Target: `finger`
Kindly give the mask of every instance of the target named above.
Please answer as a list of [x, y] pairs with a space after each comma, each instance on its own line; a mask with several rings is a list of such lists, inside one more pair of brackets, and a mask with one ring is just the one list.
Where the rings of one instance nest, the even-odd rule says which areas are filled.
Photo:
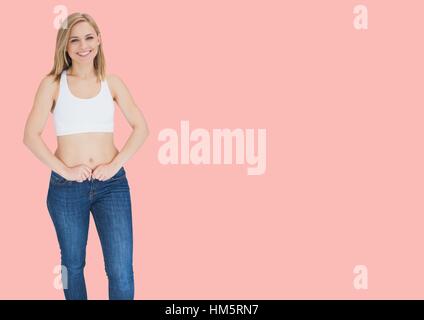
[[98, 172], [97, 176], [100, 181], [102, 181], [103, 177], [103, 173], [102, 172]]
[[82, 174], [84, 178], [85, 179], [83, 180], [88, 179], [89, 175], [89, 172], [88, 171], [84, 169], [82, 172]]
[[81, 165], [80, 172], [82, 174], [86, 175], [88, 171], [88, 170], [87, 166], [83, 165]]
[[89, 179], [92, 179], [93, 177], [93, 170], [90, 168], [89, 167], [88, 173]]
[[90, 175], [91, 173], [91, 168], [90, 167], [86, 167], [85, 166], [84, 171], [87, 175]]

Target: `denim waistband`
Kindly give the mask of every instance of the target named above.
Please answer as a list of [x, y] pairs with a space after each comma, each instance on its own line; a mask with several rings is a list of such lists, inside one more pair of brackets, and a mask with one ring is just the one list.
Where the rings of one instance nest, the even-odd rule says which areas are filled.
[[[107, 182], [111, 180], [114, 180], [125, 175], [126, 173], [124, 167], [121, 167], [115, 175], [110, 178], [106, 180], [102, 181], [95, 179], [93, 180], [100, 182]], [[64, 177], [52, 170], [51, 171], [51, 176], [55, 178], [56, 180], [60, 180], [64, 181], [80, 183], [81, 182], [75, 181], [73, 181], [65, 179]], [[87, 179], [83, 181], [85, 182], [86, 181], [91, 181]]]

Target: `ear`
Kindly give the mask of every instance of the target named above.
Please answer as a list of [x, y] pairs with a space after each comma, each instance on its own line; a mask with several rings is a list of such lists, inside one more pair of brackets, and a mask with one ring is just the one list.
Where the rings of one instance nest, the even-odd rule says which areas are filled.
[[98, 37], [98, 44], [99, 46], [102, 42], [101, 35], [99, 32]]

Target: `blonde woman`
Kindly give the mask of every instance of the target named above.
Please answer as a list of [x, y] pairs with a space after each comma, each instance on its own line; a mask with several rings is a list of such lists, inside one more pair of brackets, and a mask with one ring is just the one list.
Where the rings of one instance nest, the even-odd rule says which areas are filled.
[[[55, 229], [60, 248], [62, 271], [62, 280], [65, 298], [83, 300], [88, 299], [84, 276], [84, 272], [90, 212], [92, 213], [101, 243], [109, 286], [109, 299], [134, 299], [133, 250], [132, 218], [130, 190], [125, 171], [123, 166], [143, 144], [149, 132], [146, 122], [125, 85], [119, 77], [105, 73], [105, 61], [100, 31], [95, 21], [88, 14], [74, 13], [67, 17], [57, 35], [53, 69], [42, 79], [35, 97], [34, 104], [26, 122], [24, 137], [24, 144], [33, 152], [36, 157], [51, 169], [50, 181], [47, 196], [47, 207]], [[115, 146], [113, 138], [114, 122], [114, 101], [118, 105], [133, 130], [123, 148], [119, 152]], [[40, 137], [50, 112], [52, 113], [57, 137], [57, 149], [53, 155]]]

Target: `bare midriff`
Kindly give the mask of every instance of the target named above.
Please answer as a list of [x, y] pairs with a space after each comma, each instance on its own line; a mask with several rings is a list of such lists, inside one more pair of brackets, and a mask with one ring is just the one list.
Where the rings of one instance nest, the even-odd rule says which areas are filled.
[[114, 144], [113, 133], [85, 133], [66, 135], [57, 137], [57, 148], [54, 155], [59, 158], [67, 167], [73, 167], [82, 164], [86, 165], [93, 169], [102, 164], [106, 164], [111, 162], [119, 152]]

